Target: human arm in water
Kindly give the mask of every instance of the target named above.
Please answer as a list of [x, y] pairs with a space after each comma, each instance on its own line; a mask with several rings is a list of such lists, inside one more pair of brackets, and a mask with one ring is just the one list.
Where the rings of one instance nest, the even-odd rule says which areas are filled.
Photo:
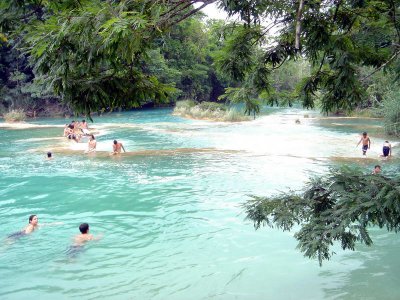
[[363, 139], [362, 137], [357, 144], [356, 147], [358, 147], [362, 141]]

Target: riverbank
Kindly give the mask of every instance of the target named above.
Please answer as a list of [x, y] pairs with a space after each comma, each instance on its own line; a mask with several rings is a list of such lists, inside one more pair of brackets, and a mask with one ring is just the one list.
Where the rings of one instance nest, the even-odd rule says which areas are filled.
[[233, 107], [228, 107], [224, 104], [212, 102], [205, 102], [197, 103], [193, 101], [189, 100], [183, 101], [178, 101], [173, 111], [173, 115], [179, 116], [184, 118], [196, 120], [202, 120], [218, 122], [238, 122], [249, 121], [253, 119], [249, 116], [245, 115]]

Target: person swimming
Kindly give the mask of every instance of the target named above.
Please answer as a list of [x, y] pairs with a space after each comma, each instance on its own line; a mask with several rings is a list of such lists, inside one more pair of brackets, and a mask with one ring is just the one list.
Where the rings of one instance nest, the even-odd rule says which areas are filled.
[[38, 219], [37, 215], [30, 215], [29, 218], [29, 223], [24, 229], [17, 232], [11, 234], [6, 237], [9, 239], [17, 239], [27, 235], [31, 233], [38, 228]]
[[372, 172], [373, 175], [380, 174], [382, 170], [381, 171], [381, 166], [379, 165], [375, 165], [375, 166]]
[[73, 258], [80, 254], [81, 253], [85, 251], [84, 246], [86, 242], [94, 240], [98, 240], [102, 237], [100, 236], [96, 237], [91, 234], [89, 234], [89, 224], [87, 223], [82, 223], [79, 227], [79, 232], [80, 230], [81, 234], [76, 235], [73, 240], [73, 244], [68, 248], [66, 252], [69, 257]]

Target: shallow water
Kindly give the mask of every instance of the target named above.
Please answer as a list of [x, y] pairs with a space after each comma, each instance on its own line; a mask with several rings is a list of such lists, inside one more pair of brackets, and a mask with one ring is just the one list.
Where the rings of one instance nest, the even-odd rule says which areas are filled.
[[[292, 234], [266, 228], [254, 231], [252, 224], [245, 220], [241, 205], [251, 194], [266, 195], [290, 188], [301, 188], [308, 176], [317, 176], [336, 164], [357, 164], [369, 172], [376, 163], [382, 164], [384, 172], [395, 171], [399, 160], [383, 162], [378, 159], [383, 141], [379, 120], [319, 118], [318, 114], [296, 109], [268, 109], [266, 114], [251, 122], [239, 123], [221, 123], [187, 120], [171, 115], [171, 109], [154, 110], [114, 114], [95, 118], [92, 127], [97, 131], [98, 153], [89, 157], [83, 153], [87, 146], [85, 141], [78, 144], [60, 138], [65, 119], [35, 120], [36, 128], [16, 129], [0, 127], [0, 193], [1, 239], [24, 227], [30, 214], [38, 214], [40, 223], [62, 222], [64, 225], [44, 226], [35, 233], [0, 246], [0, 299], [24, 299], [37, 296], [41, 299], [99, 298], [108, 299], [399, 299], [400, 265], [397, 255], [400, 248], [400, 237], [382, 230], [372, 229], [375, 244], [371, 247], [359, 246], [356, 252], [344, 252], [337, 248], [332, 260], [319, 267], [318, 262], [306, 259], [298, 251]], [[93, 234], [103, 234], [103, 239], [85, 245], [84, 249], [73, 255], [68, 250], [73, 236], [78, 233], [78, 225], [87, 221]], [[360, 147], [356, 148], [360, 132], [365, 130], [371, 135], [372, 146], [367, 159], [362, 159]], [[121, 141], [129, 153], [120, 157], [108, 157], [113, 138]], [[44, 158], [47, 151], [53, 151], [54, 159], [49, 161]], [[294, 124], [298, 117], [302, 124]], [[392, 152], [397, 157], [397, 147]]]

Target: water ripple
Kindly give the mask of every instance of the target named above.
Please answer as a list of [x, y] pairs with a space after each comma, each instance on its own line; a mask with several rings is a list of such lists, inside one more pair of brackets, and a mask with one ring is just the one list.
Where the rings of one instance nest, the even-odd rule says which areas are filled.
[[[59, 138], [64, 120], [37, 120], [39, 125], [51, 124], [52, 128], [40, 126], [34, 129], [1, 130], [6, 143], [0, 141], [0, 199], [1, 237], [4, 242], [0, 249], [0, 298], [11, 299], [40, 298], [129, 299], [313, 299], [366, 298], [380, 294], [382, 299], [399, 298], [397, 251], [400, 241], [398, 237], [378, 230], [373, 230], [375, 245], [350, 254], [335, 249], [338, 254], [321, 269], [316, 262], [305, 259], [297, 250], [293, 233], [283, 233], [273, 229], [254, 230], [250, 222], [245, 221], [241, 206], [248, 194], [267, 195], [281, 190], [301, 188], [309, 174], [319, 175], [335, 162], [332, 157], [347, 156], [351, 161], [360, 154], [354, 149], [360, 126], [369, 125], [365, 122], [336, 121], [307, 119], [301, 117], [309, 111], [272, 109], [272, 114], [261, 116], [254, 122], [232, 124], [185, 120], [168, 114], [169, 110], [123, 113], [95, 118], [95, 129], [102, 131], [97, 137], [101, 150], [107, 151], [114, 137], [123, 142], [132, 155], [110, 157], [105, 153], [88, 157], [82, 153], [87, 143], [73, 144]], [[10, 243], [6, 243], [6, 236], [25, 227], [31, 214], [38, 214], [40, 223], [62, 222], [62, 225], [46, 226]], [[84, 222], [90, 223], [90, 233], [103, 238], [88, 243], [76, 252], [72, 251], [73, 237], [79, 233], [79, 225]], [[54, 159], [49, 161], [44, 158], [47, 151], [53, 151]], [[301, 125], [294, 126], [295, 118], [301, 118]], [[378, 146], [382, 137], [372, 136]], [[326, 146], [337, 140], [335, 147]], [[389, 169], [395, 161], [384, 165]], [[15, 148], [10, 152], [9, 143]]]

